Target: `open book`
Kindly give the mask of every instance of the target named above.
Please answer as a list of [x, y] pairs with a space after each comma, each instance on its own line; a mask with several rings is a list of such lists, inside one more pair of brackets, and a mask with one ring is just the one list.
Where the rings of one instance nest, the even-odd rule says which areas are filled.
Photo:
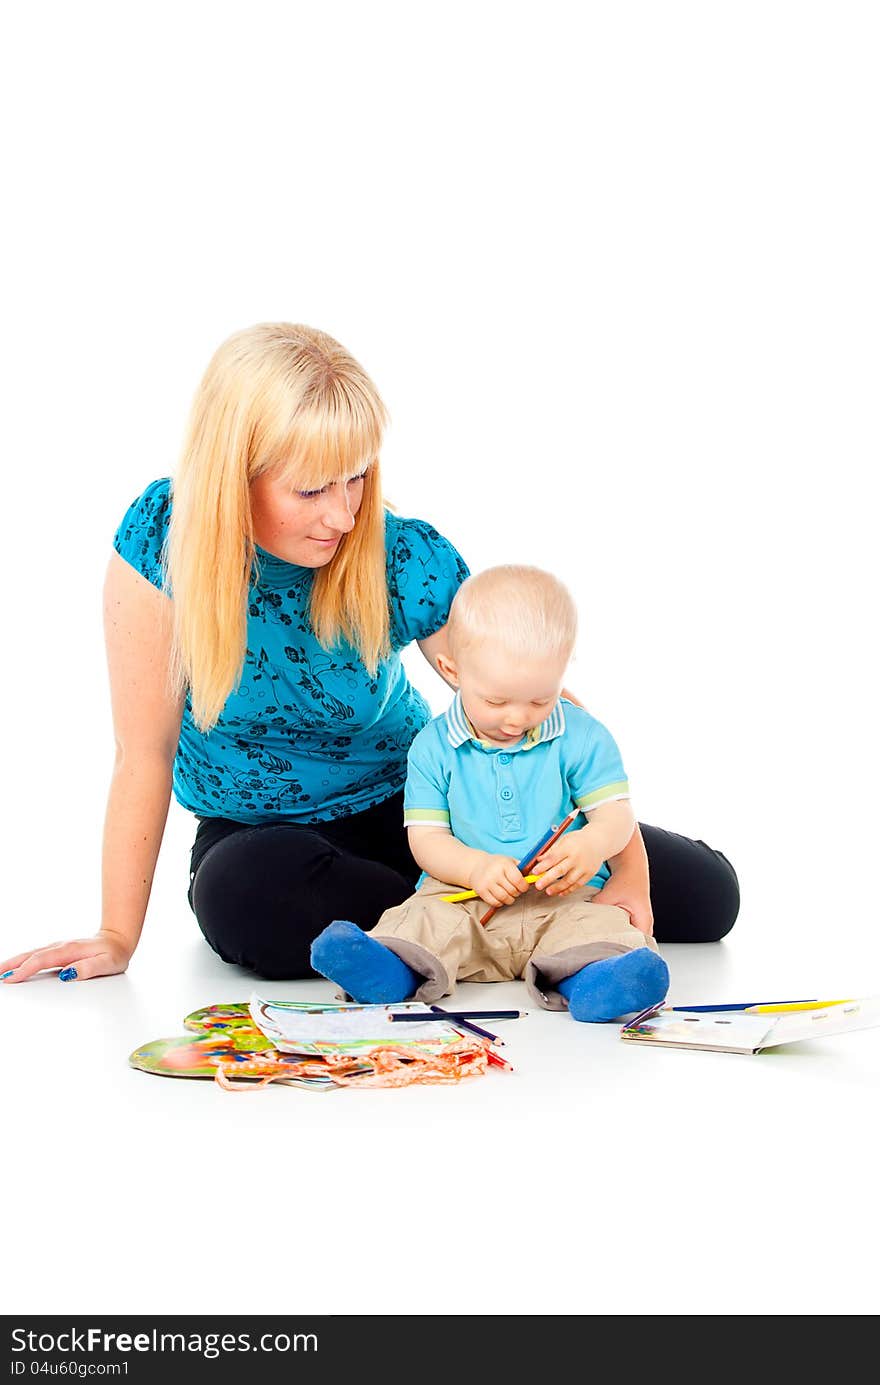
[[880, 996], [873, 996], [813, 1010], [752, 1014], [739, 1011], [715, 1012], [691, 1012], [667, 1009], [644, 1013], [623, 1027], [621, 1037], [629, 1042], [736, 1053], [755, 1054], [764, 1049], [802, 1041], [819, 1039], [846, 1032], [880, 1026]]
[[417, 1082], [453, 1083], [485, 1071], [488, 1062], [509, 1066], [489, 1053], [480, 1041], [468, 1040], [446, 1019], [395, 1023], [391, 1017], [401, 1013], [433, 1016], [431, 1008], [415, 1001], [392, 1006], [324, 1003], [308, 1001], [270, 1001], [254, 993], [249, 1003], [213, 1004], [188, 1014], [183, 1022], [189, 1033], [141, 1045], [128, 1059], [132, 1067], [157, 1075], [194, 1078], [212, 1078], [231, 1091], [278, 1081], [316, 1091], [338, 1090], [342, 1086], [405, 1086]]
[[395, 1024], [390, 1017], [394, 1013], [432, 1013], [429, 1006], [418, 1002], [403, 1002], [392, 1005], [271, 1001], [253, 993], [248, 1007], [254, 1024], [279, 1052], [305, 1055], [330, 1054], [357, 1054], [378, 1045], [406, 1046], [435, 1053], [461, 1041], [461, 1034], [444, 1021], [430, 1020], [423, 1025], [414, 1022]]

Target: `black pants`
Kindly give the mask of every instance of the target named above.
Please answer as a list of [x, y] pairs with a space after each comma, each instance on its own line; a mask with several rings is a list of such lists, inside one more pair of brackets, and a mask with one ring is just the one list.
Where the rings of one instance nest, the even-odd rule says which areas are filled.
[[[369, 810], [347, 818], [308, 827], [290, 823], [255, 826], [224, 819], [201, 820], [192, 852], [189, 900], [205, 938], [223, 960], [243, 966], [266, 978], [291, 979], [313, 976], [308, 956], [312, 940], [334, 919], [347, 919], [369, 930], [384, 910], [397, 905], [413, 892], [420, 871], [410, 854], [403, 824], [402, 791]], [[710, 942], [719, 940], [733, 927], [740, 904], [736, 873], [724, 856], [704, 843], [641, 824], [649, 861], [657, 942]]]

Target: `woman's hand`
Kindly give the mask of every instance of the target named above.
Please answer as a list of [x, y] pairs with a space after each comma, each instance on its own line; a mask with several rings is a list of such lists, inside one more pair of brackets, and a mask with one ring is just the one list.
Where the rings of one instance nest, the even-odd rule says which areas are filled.
[[497, 854], [481, 853], [481, 859], [470, 873], [469, 886], [488, 904], [496, 908], [513, 903], [520, 894], [529, 888], [514, 858]]
[[27, 980], [44, 970], [57, 969], [64, 973], [69, 970], [73, 973], [62, 977], [66, 980], [81, 980], [124, 972], [134, 949], [118, 935], [102, 929], [96, 936], [52, 945], [19, 954], [0, 963], [0, 976], [10, 970], [12, 974], [4, 979], [4, 985]]
[[625, 876], [614, 874], [604, 887], [591, 899], [591, 903], [614, 905], [623, 909], [629, 914], [631, 924], [648, 937], [653, 936], [653, 916], [649, 889], [645, 884], [628, 881]]

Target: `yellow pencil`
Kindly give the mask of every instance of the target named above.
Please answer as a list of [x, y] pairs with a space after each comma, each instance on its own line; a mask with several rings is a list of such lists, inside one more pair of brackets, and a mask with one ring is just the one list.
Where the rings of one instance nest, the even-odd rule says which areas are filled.
[[817, 1001], [809, 1002], [797, 1002], [762, 1005], [747, 1007], [746, 1012], [754, 1014], [779, 1012], [812, 1010], [837, 1005], [853, 1003], [851, 999]]
[[[462, 902], [471, 899], [477, 898], [477, 892], [472, 890], [468, 890], [459, 893], [442, 896], [441, 898], [443, 902]], [[534, 874], [524, 876], [525, 881], [530, 884], [538, 880], [540, 877]]]

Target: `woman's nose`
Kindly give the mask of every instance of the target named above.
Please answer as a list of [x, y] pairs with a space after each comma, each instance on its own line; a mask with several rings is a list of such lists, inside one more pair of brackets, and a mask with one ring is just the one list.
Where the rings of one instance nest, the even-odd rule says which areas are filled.
[[327, 503], [322, 516], [323, 521], [328, 527], [341, 532], [348, 532], [353, 528], [355, 521], [347, 486], [333, 487], [327, 494]]

